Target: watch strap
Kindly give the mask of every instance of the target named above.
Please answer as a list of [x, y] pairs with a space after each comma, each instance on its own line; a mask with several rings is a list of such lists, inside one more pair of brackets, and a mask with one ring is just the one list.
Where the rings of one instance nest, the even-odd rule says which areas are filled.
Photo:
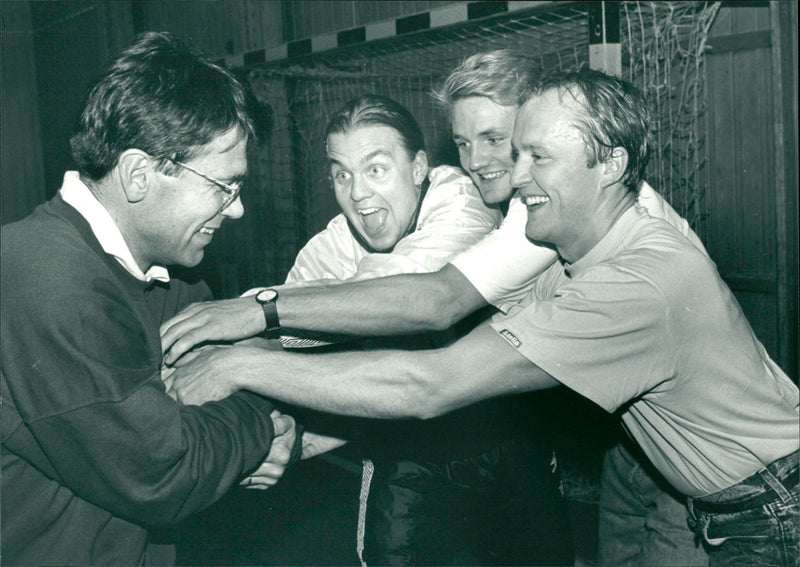
[[274, 296], [269, 300], [263, 300], [259, 299], [259, 294], [256, 295], [256, 300], [261, 306], [265, 320], [265, 329], [262, 334], [267, 338], [272, 339], [276, 339], [280, 337], [281, 331], [281, 327], [277, 309], [277, 293], [271, 290]]

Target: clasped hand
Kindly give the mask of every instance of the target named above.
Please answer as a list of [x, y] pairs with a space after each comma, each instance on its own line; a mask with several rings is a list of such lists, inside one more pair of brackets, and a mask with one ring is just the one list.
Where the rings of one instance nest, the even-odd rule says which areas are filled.
[[187, 405], [201, 405], [206, 402], [224, 399], [239, 389], [232, 378], [236, 375], [230, 367], [226, 367], [225, 356], [232, 347], [214, 346], [205, 346], [188, 353], [173, 367], [162, 366], [162, 380], [166, 387], [167, 394], [180, 403]]
[[252, 474], [241, 481], [240, 485], [246, 488], [265, 490], [276, 484], [282, 477], [290, 462], [291, 455], [296, 439], [296, 426], [295, 421], [291, 416], [282, 414], [275, 409], [271, 414], [274, 430], [274, 436], [270, 450], [265, 460]]

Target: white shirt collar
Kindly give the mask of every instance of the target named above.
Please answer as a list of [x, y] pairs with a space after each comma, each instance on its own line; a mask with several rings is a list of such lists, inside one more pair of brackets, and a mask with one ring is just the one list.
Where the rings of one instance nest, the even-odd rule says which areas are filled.
[[109, 213], [80, 179], [78, 172], [74, 171], [69, 171], [64, 174], [64, 179], [60, 192], [62, 199], [74, 208], [85, 218], [105, 252], [112, 256], [132, 275], [140, 281], [148, 282], [155, 280], [166, 282], [170, 280], [168, 271], [165, 266], [153, 265], [144, 273], [134, 259], [126, 242], [118, 227]]

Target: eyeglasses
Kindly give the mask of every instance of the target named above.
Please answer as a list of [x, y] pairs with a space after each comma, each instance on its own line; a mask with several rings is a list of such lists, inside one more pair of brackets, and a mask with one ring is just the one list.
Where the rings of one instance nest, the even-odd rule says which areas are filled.
[[236, 200], [243, 186], [243, 182], [239, 181], [232, 184], [227, 184], [188, 165], [179, 161], [166, 157], [163, 158], [199, 176], [216, 185], [218, 189], [225, 194], [220, 212], [224, 210]]

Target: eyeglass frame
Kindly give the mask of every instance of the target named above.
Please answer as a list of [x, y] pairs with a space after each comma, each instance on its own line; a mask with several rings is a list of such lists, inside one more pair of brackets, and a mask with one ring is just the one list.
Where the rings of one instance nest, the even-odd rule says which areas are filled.
[[223, 182], [188, 165], [180, 161], [167, 157], [163, 157], [168, 161], [193, 173], [216, 185], [226, 196], [220, 209], [221, 212], [230, 206], [236, 200], [240, 193], [244, 183], [242, 181], [238, 182], [238, 186], [231, 185]]

